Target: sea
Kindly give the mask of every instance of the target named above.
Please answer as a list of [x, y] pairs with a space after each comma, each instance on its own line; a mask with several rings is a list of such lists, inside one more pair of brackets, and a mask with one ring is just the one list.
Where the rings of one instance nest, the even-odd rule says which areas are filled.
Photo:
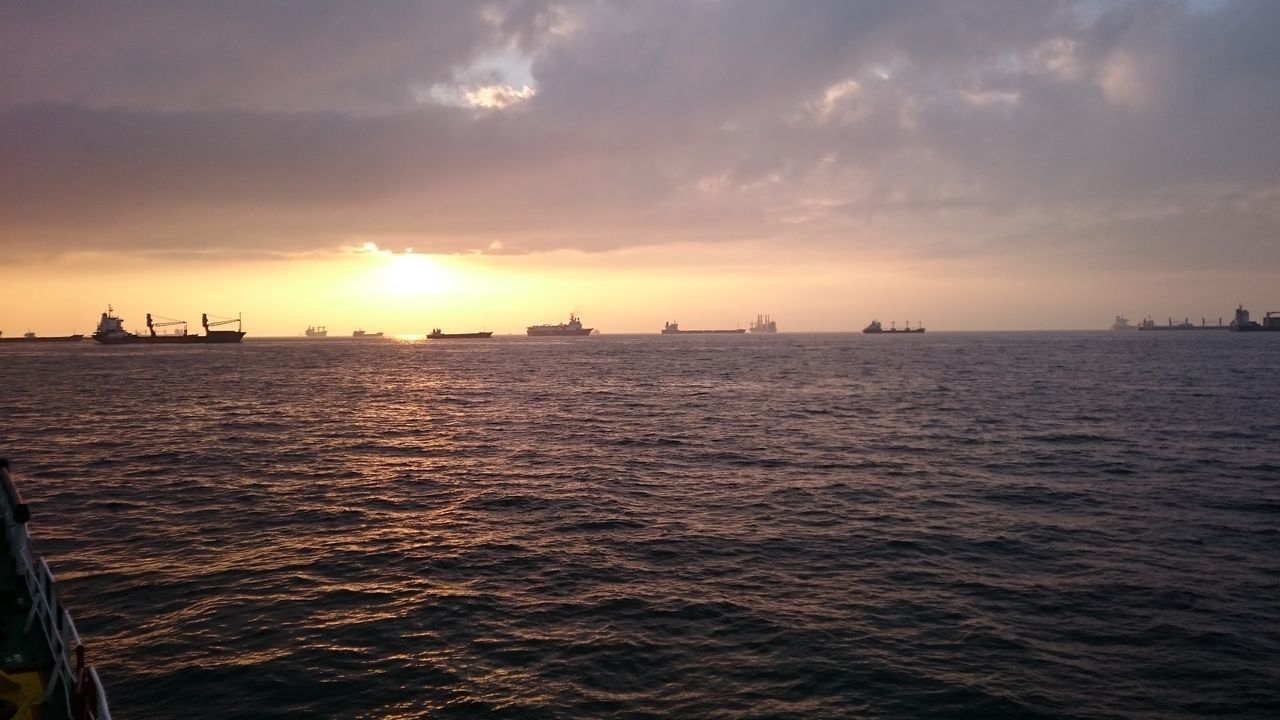
[[91, 343], [0, 348], [0, 450], [33, 511], [29, 528], [100, 674], [116, 718], [1158, 718], [1280, 718], [1280, 334], [1082, 332], [930, 333], [924, 335], [800, 334], [709, 336], [496, 337], [488, 341], [246, 339], [242, 345], [106, 347]]

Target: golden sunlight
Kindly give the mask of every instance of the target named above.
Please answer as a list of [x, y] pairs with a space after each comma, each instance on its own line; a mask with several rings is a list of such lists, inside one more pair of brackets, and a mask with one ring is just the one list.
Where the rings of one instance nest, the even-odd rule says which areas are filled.
[[462, 283], [457, 269], [450, 267], [443, 258], [406, 252], [402, 254], [379, 252], [374, 259], [375, 268], [368, 274], [368, 288], [372, 294], [405, 298], [443, 295], [456, 292]]

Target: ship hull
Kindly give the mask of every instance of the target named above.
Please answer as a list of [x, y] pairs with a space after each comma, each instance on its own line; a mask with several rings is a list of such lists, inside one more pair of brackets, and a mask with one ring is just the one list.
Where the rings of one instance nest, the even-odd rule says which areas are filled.
[[552, 337], [583, 336], [591, 334], [593, 328], [586, 328], [576, 329], [551, 327], [547, 328], [529, 327], [526, 334], [531, 337]]
[[493, 333], [491, 331], [487, 332], [461, 333], [435, 333], [427, 335], [427, 339], [436, 340], [469, 339], [484, 339], [491, 338]]
[[0, 715], [9, 718], [94, 718], [108, 720], [111, 716], [104, 689], [95, 669], [85, 662], [85, 649], [71, 617], [58, 597], [58, 587], [48, 565], [35, 550], [27, 528], [31, 514], [10, 475], [8, 462], [0, 457], [0, 566], [6, 580], [0, 588], [0, 603], [4, 620], [4, 698], [0, 705]]
[[875, 330], [869, 329], [865, 329], [861, 332], [865, 334], [923, 334], [926, 329], [913, 329], [909, 330], [903, 329]]
[[60, 342], [79, 342], [85, 337], [81, 334], [77, 335], [63, 336], [28, 337], [0, 338], [0, 342], [9, 343], [37, 343]]
[[245, 335], [243, 331], [211, 331], [206, 335], [172, 335], [142, 336], [130, 334], [123, 336], [99, 336], [95, 334], [93, 340], [106, 345], [162, 344], [225, 344], [240, 343]]

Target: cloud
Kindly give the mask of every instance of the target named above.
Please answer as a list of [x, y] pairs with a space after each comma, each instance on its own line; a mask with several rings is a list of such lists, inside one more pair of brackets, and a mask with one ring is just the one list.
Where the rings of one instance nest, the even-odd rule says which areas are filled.
[[453, 83], [437, 83], [424, 90], [415, 90], [417, 101], [424, 103], [430, 102], [458, 107], [486, 110], [502, 110], [532, 98], [536, 93], [536, 83], [531, 70], [531, 59], [512, 48], [508, 48], [504, 51], [480, 58], [467, 67], [453, 69]]
[[7, 202], [0, 229], [6, 249], [24, 253], [99, 250], [138, 253], [192, 249], [207, 254], [316, 252], [368, 241], [395, 251], [522, 253], [564, 248], [592, 251], [678, 242], [762, 241], [841, 252], [1063, 256], [1063, 246], [1092, 248], [1072, 262], [1105, 264], [1123, 257], [1179, 265], [1256, 252], [1274, 216], [1280, 154], [1270, 120], [1280, 115], [1280, 51], [1267, 29], [1280, 26], [1280, 5], [1266, 2], [1082, 4], [1049, 2], [618, 3], [510, 2], [485, 5], [380, 3], [374, 9], [301, 4], [161, 4], [138, 11], [61, 5], [6, 6], [0, 21], [0, 189]]
[[518, 89], [502, 84], [494, 84], [475, 86], [441, 84], [434, 85], [426, 92], [419, 95], [419, 102], [432, 102], [459, 107], [502, 110], [532, 98], [536, 94], [535, 90], [527, 85], [522, 86]]
[[1151, 90], [1148, 79], [1144, 75], [1133, 55], [1125, 52], [1116, 52], [1104, 62], [1099, 74], [1099, 84], [1108, 100], [1114, 103], [1134, 108], [1144, 107], [1150, 100]]
[[400, 111], [414, 104], [412, 87], [450, 81], [453, 71], [520, 42], [536, 47], [540, 19], [552, 6], [540, 2], [428, 3], [389, 0], [366, 6], [305, 2], [143, 2], [109, 7], [57, 2], [7, 6], [0, 10], [0, 73], [2, 105], [9, 108], [43, 102], [71, 103], [88, 107], [162, 111], [337, 112], [365, 115]]

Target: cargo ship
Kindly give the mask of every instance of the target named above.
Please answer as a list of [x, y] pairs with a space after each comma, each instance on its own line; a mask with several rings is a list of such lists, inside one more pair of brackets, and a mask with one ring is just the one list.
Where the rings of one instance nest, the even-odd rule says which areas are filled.
[[39, 343], [54, 342], [79, 342], [84, 338], [83, 334], [76, 334], [65, 336], [37, 336], [33, 331], [29, 331], [20, 337], [15, 337], [5, 338], [0, 331], [0, 342], [13, 343], [28, 343], [35, 342]]
[[309, 326], [304, 333], [304, 335], [309, 338], [323, 338], [327, 336], [327, 328], [324, 326]]
[[750, 332], [755, 333], [777, 333], [777, 326], [775, 320], [774, 322], [768, 314], [758, 315], [755, 321], [750, 325]]
[[531, 326], [527, 326], [527, 335], [536, 337], [553, 336], [583, 336], [591, 334], [593, 328], [584, 328], [580, 320], [575, 314], [571, 313], [569, 322], [555, 325], [548, 324]]
[[1127, 318], [1117, 315], [1110, 329], [1114, 331], [1128, 330], [1132, 330], [1136, 329]]
[[678, 323], [674, 322], [666, 322], [660, 334], [741, 334], [746, 332], [746, 329], [720, 330], [715, 329], [711, 330], [683, 330], [679, 328]]
[[1228, 330], [1229, 326], [1223, 323], [1221, 318], [1217, 319], [1217, 324], [1209, 324], [1203, 317], [1199, 325], [1192, 324], [1187, 317], [1182, 323], [1174, 323], [1170, 317], [1165, 325], [1156, 324], [1153, 319], [1148, 316], [1136, 327], [1140, 331], [1189, 331], [1212, 330]]
[[358, 329], [352, 333], [352, 337], [356, 339], [378, 339], [383, 337], [384, 333], [382, 332], [372, 333], [368, 333], [362, 329]]
[[0, 718], [22, 718], [110, 720], [111, 716], [103, 686], [94, 667], [85, 661], [85, 650], [71, 617], [58, 597], [55, 579], [46, 562], [34, 551], [26, 528], [31, 513], [10, 477], [8, 462], [0, 457], [0, 513], [4, 529], [0, 542], [4, 547], [0, 559], [5, 565], [0, 571], [0, 646]]
[[434, 328], [426, 337], [433, 340], [444, 339], [486, 339], [492, 336], [492, 331], [485, 331], [466, 333], [445, 333], [439, 328]]
[[1273, 311], [1267, 312], [1261, 324], [1251, 320], [1249, 311], [1240, 304], [1235, 312], [1235, 317], [1228, 327], [1229, 331], [1238, 332], [1280, 331], [1280, 311]]
[[[113, 309], [109, 306], [107, 311], [102, 313], [97, 328], [91, 337], [97, 342], [110, 345], [123, 344], [215, 344], [240, 343], [246, 333], [240, 328], [241, 319], [237, 317], [210, 321], [208, 314], [202, 314], [202, 324], [206, 335], [188, 334], [185, 321], [173, 320], [155, 322], [150, 312], [146, 315], [148, 335], [140, 335], [124, 330], [122, 318], [114, 314]], [[238, 325], [237, 330], [214, 330], [213, 327], [234, 323]], [[157, 327], [173, 327], [173, 331], [157, 332]]]
[[920, 322], [917, 328], [910, 328], [909, 321], [905, 324], [905, 329], [900, 329], [896, 328], [896, 322], [891, 322], [891, 328], [886, 330], [878, 320], [874, 320], [866, 327], [861, 331], [865, 334], [923, 334], [926, 330]]

